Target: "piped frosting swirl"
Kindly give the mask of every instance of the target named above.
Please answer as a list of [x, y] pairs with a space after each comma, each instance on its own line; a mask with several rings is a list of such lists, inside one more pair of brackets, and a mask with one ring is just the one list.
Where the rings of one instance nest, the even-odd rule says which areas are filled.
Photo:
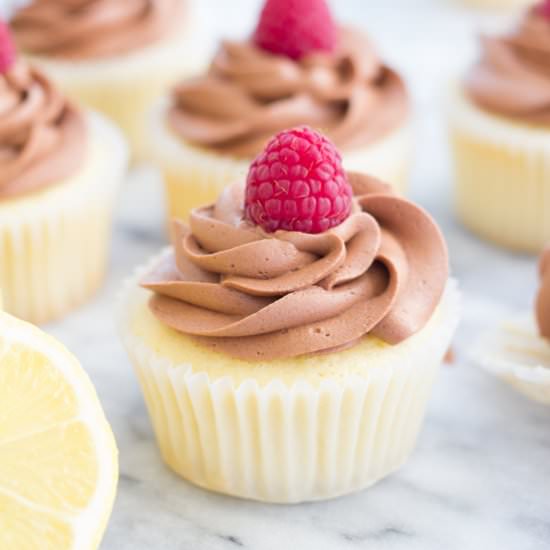
[[544, 338], [550, 340], [550, 247], [543, 252], [541, 257], [539, 270], [540, 274], [541, 282], [536, 304], [536, 316], [540, 335]]
[[183, 14], [187, 0], [34, 0], [30, 5], [20, 11], [13, 20], [12, 25], [19, 45], [24, 51], [34, 54], [58, 58], [76, 60], [100, 58], [126, 54], [156, 42], [172, 30]]
[[5, 74], [0, 74], [0, 200], [40, 189], [69, 177], [79, 168], [84, 158], [86, 146], [86, 128], [83, 116], [55, 87], [47, 77], [40, 72], [27, 66], [23, 61], [19, 61]]
[[482, 56], [468, 74], [465, 83], [466, 91], [477, 105], [492, 112], [521, 120], [529, 123], [546, 125], [550, 124], [550, 21], [533, 8], [529, 10], [514, 31], [502, 37], [482, 37]]
[[269, 360], [324, 352], [351, 346], [369, 333], [390, 344], [399, 343], [423, 328], [439, 303], [448, 277], [448, 260], [445, 242], [436, 224], [426, 212], [405, 199], [393, 194], [390, 187], [364, 175], [348, 174], [354, 193], [354, 212], [340, 225], [322, 234], [310, 234], [283, 231], [267, 234], [243, 220], [243, 186], [235, 185], [226, 189], [215, 204], [192, 212], [188, 228], [178, 221], [175, 226], [173, 250], [143, 279], [142, 285], [154, 293], [150, 301], [150, 309], [160, 321], [173, 329], [192, 336], [205, 346], [244, 360]]
[[339, 48], [335, 54], [314, 54], [297, 61], [263, 51], [251, 42], [223, 42], [206, 76], [181, 83], [175, 90], [168, 116], [169, 124], [176, 134], [190, 143], [221, 153], [241, 158], [254, 158], [272, 135], [286, 128], [301, 125], [308, 125], [321, 130], [341, 149], [345, 150], [370, 144], [402, 125], [408, 115], [408, 97], [403, 81], [394, 71], [382, 64], [372, 45], [362, 33], [349, 29], [342, 29]]

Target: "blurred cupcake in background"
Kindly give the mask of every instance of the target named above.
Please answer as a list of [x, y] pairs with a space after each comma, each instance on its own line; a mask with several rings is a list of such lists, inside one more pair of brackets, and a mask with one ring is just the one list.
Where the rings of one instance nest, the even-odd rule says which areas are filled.
[[410, 130], [409, 99], [405, 85], [399, 75], [384, 64], [368, 39], [360, 30], [336, 26], [325, 0], [268, 0], [263, 8], [258, 25], [251, 38], [240, 42], [223, 42], [207, 73], [201, 77], [181, 82], [166, 99], [155, 107], [147, 134], [147, 149], [152, 159], [161, 167], [164, 174], [170, 216], [185, 218], [193, 207], [213, 201], [225, 184], [243, 178], [251, 161], [273, 133], [297, 124], [307, 124], [325, 132], [342, 151], [345, 166], [349, 169], [367, 171], [391, 183], [402, 192], [406, 186], [410, 155]]
[[124, 130], [133, 148], [135, 154], [139, 156], [145, 111], [151, 103], [180, 79], [197, 71], [203, 66], [205, 57], [205, 41], [198, 21], [196, 2], [192, 0], [32, 0], [14, 16], [12, 26], [19, 48], [32, 58], [32, 62], [43, 70], [71, 97], [109, 116]]
[[461, 0], [461, 2], [469, 6], [485, 9], [504, 10], [522, 9], [523, 8], [529, 7], [536, 3], [536, 0]]
[[540, 286], [535, 305], [535, 314], [521, 315], [509, 319], [483, 338], [473, 357], [483, 368], [508, 383], [528, 397], [542, 403], [550, 405], [550, 247], [542, 254], [539, 266]]
[[450, 121], [455, 164], [457, 213], [464, 224], [480, 236], [503, 246], [520, 251], [539, 252], [550, 239], [550, 1], [546, 0], [526, 12], [512, 32], [500, 37], [483, 37], [481, 57], [452, 94]]
[[[310, 128], [298, 128], [278, 133], [250, 166], [248, 177], [225, 188], [214, 203], [192, 211], [189, 226], [180, 221], [174, 224], [173, 245], [131, 279], [123, 293], [118, 320], [121, 335], [139, 378], [164, 461], [182, 477], [209, 490], [271, 502], [297, 502], [329, 498], [365, 488], [403, 465], [414, 447], [434, 379], [449, 345], [459, 317], [457, 289], [448, 276], [447, 248], [440, 231], [429, 214], [369, 175], [345, 172], [333, 144]], [[288, 180], [279, 180], [279, 170], [288, 172]]]
[[6, 25], [0, 21], [0, 286], [5, 310], [31, 322], [45, 322], [61, 316], [90, 296], [100, 283], [104, 274], [108, 248], [113, 204], [120, 184], [124, 177], [127, 160], [127, 148], [119, 130], [102, 116], [84, 111], [65, 98], [46, 75], [17, 57]]

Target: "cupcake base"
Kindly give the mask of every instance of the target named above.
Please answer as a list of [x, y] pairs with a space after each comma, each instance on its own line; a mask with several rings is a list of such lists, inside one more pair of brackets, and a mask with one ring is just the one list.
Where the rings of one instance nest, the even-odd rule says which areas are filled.
[[459, 91], [454, 91], [452, 97], [450, 125], [456, 177], [456, 205], [458, 216], [465, 226], [483, 238], [510, 249], [537, 253], [550, 241], [550, 130], [518, 124], [482, 111], [474, 105]]
[[73, 62], [36, 56], [31, 57], [32, 63], [41, 67], [61, 88], [67, 95], [97, 111], [102, 112], [114, 121], [124, 132], [130, 144], [135, 160], [141, 160], [143, 152], [143, 144], [147, 111], [156, 100], [182, 78], [188, 77], [200, 71], [206, 63], [208, 45], [203, 34], [197, 31], [203, 27], [196, 22], [200, 15], [197, 11], [196, 2], [191, 2], [189, 11], [177, 29], [160, 43], [145, 48], [129, 55], [106, 59]]
[[166, 327], [156, 320], [147, 307], [148, 291], [138, 288], [135, 279], [125, 289], [120, 305], [118, 321], [122, 339], [138, 376], [164, 462], [183, 478], [206, 489], [239, 497], [269, 502], [292, 503], [332, 498], [368, 487], [400, 467], [412, 453], [435, 375], [449, 345], [458, 320], [457, 289], [450, 285], [440, 306], [424, 330], [396, 347], [368, 337], [351, 349], [336, 353], [261, 363], [250, 363], [209, 351], [189, 338]]
[[[244, 160], [216, 154], [188, 144], [176, 136], [166, 124], [166, 116], [167, 104], [166, 100], [157, 104], [150, 116], [147, 148], [150, 160], [160, 167], [164, 180], [168, 217], [186, 219], [193, 208], [214, 202], [225, 186], [236, 181], [245, 179], [252, 159]], [[343, 154], [343, 163], [346, 170], [368, 173], [392, 185], [400, 192], [404, 193], [407, 187], [412, 147], [412, 131], [408, 123], [379, 142], [363, 149]]]
[[108, 252], [113, 207], [115, 198], [126, 169], [127, 151], [123, 138], [115, 127], [97, 114], [90, 114], [88, 118], [89, 138], [89, 153], [80, 173], [70, 179], [39, 192], [0, 202], [0, 285], [5, 311], [33, 323], [42, 323], [59, 318], [89, 298], [100, 284], [104, 275]]

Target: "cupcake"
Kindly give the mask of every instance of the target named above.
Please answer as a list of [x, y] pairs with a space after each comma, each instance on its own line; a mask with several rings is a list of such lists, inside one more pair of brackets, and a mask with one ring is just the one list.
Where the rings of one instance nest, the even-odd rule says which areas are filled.
[[456, 175], [456, 196], [458, 216], [467, 227], [480, 236], [497, 244], [519, 251], [540, 252], [550, 238], [550, 1], [546, 1], [525, 12], [517, 28], [503, 37], [483, 37], [481, 59], [471, 68], [462, 84], [452, 93], [451, 110], [451, 129]]
[[[395, 193], [390, 186], [369, 176], [343, 171], [340, 155], [327, 139], [307, 127], [281, 132], [252, 163], [245, 187], [240, 181], [225, 188], [214, 204], [192, 210], [188, 226], [178, 219], [173, 224], [173, 244], [139, 272], [125, 287], [118, 310], [120, 333], [141, 384], [163, 459], [180, 477], [209, 490], [262, 501], [287, 503], [331, 498], [364, 488], [399, 468], [413, 450], [431, 388], [458, 321], [457, 290], [449, 281], [446, 245], [437, 225], [425, 211]], [[278, 179], [279, 170], [288, 171], [287, 179]]]
[[150, 157], [163, 171], [170, 217], [186, 218], [192, 208], [214, 201], [226, 184], [245, 177], [248, 166], [274, 133], [296, 125], [305, 124], [320, 129], [333, 140], [342, 152], [346, 169], [366, 171], [393, 184], [400, 191], [405, 190], [410, 148], [409, 100], [405, 86], [399, 75], [383, 63], [367, 37], [361, 31], [336, 25], [324, 0], [267, 0], [252, 38], [239, 42], [223, 41], [205, 76], [182, 82], [175, 87], [171, 95], [158, 103], [151, 113], [147, 147]]
[[541, 255], [540, 266], [540, 287], [536, 301], [534, 314], [518, 315], [504, 322], [490, 333], [483, 337], [473, 356], [474, 361], [491, 373], [503, 380], [528, 397], [539, 402], [550, 405], [550, 247]]
[[46, 71], [66, 93], [94, 109], [106, 114], [124, 130], [136, 154], [140, 154], [140, 143], [146, 111], [151, 103], [181, 78], [188, 76], [202, 67], [204, 40], [198, 30], [196, 6], [192, 0], [33, 0], [15, 16], [12, 25], [18, 44], [24, 52], [32, 57], [32, 62]]
[[504, 10], [519, 9], [524, 8], [530, 6], [534, 4], [536, 0], [462, 0], [464, 4], [474, 7], [481, 8]]
[[97, 114], [83, 111], [64, 97], [42, 72], [16, 57], [6, 26], [0, 21], [0, 286], [6, 311], [35, 323], [48, 321], [59, 317], [88, 298], [100, 284], [105, 270], [113, 204], [126, 167], [127, 149], [119, 131], [109, 122]]

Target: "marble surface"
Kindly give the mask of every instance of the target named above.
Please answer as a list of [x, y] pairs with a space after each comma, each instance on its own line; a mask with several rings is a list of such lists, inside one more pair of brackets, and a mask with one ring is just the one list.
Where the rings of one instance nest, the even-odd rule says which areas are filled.
[[[535, 258], [508, 254], [476, 240], [457, 225], [452, 216], [450, 173], [440, 99], [447, 83], [475, 52], [475, 30], [502, 24], [505, 17], [476, 14], [441, 0], [345, 0], [333, 3], [343, 20], [362, 22], [380, 44], [381, 50], [407, 75], [415, 97], [418, 138], [417, 162], [414, 171], [412, 195], [434, 213], [443, 227], [451, 249], [453, 271], [464, 291], [464, 320], [456, 339], [457, 363], [442, 369], [415, 454], [400, 472], [363, 493], [324, 503], [286, 507], [262, 505], [210, 494], [185, 483], [163, 467], [140, 392], [126, 356], [115, 334], [111, 308], [123, 278], [164, 244], [161, 198], [156, 174], [146, 167], [132, 174], [121, 197], [115, 227], [111, 269], [106, 284], [94, 301], [62, 322], [45, 328], [60, 338], [78, 356], [94, 381], [119, 444], [121, 473], [118, 496], [102, 550], [164, 549], [169, 550], [273, 550], [292, 546], [297, 549], [344, 550], [358, 548], [382, 550], [498, 549], [541, 550], [550, 548], [550, 409], [529, 401], [469, 363], [466, 356], [477, 334], [510, 310], [529, 308], [536, 283]], [[211, 0], [218, 33], [237, 36], [252, 25], [257, 0]]]

